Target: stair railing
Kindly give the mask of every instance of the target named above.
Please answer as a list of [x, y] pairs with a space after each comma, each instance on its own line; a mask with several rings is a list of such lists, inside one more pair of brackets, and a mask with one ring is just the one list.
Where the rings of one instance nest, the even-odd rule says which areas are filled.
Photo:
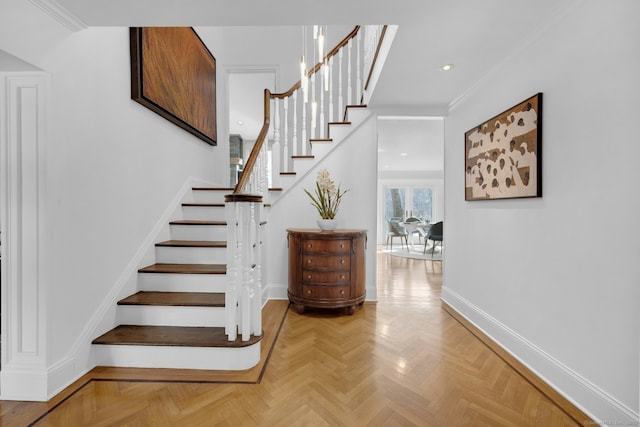
[[367, 92], [376, 60], [387, 26], [377, 25], [357, 26], [319, 62], [304, 72], [310, 84], [306, 85], [308, 102], [304, 102], [304, 91], [301, 79], [284, 93], [272, 93], [266, 88], [264, 92], [264, 119], [262, 128], [249, 156], [233, 193], [225, 196], [228, 235], [227, 248], [226, 332], [230, 341], [235, 340], [240, 329], [243, 342], [249, 340], [251, 335], [261, 335], [261, 303], [262, 285], [261, 256], [263, 213], [263, 199], [269, 188], [280, 186], [280, 176], [292, 170], [292, 159], [297, 156], [311, 156], [311, 142], [329, 138], [328, 123], [345, 122], [347, 106], [362, 104], [371, 95]]

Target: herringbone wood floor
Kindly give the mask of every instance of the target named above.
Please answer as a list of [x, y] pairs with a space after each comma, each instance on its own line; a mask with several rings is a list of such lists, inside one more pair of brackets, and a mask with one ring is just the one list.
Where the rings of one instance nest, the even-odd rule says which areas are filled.
[[[378, 253], [378, 303], [367, 303], [351, 317], [341, 313], [309, 310], [301, 315], [289, 309], [268, 361], [249, 373], [195, 376], [192, 372], [153, 374], [131, 370], [99, 371], [52, 401], [44, 403], [0, 402], [0, 425], [28, 425], [36, 420], [39, 426], [409, 426], [577, 426], [575, 422], [441, 308], [440, 299], [442, 263], [393, 257]], [[269, 328], [276, 330], [280, 322], [273, 314]]]

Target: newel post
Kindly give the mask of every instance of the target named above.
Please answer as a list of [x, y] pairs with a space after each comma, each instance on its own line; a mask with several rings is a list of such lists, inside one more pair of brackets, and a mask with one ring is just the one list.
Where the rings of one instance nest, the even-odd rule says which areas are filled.
[[261, 296], [262, 292], [261, 275], [261, 250], [262, 239], [260, 227], [262, 220], [262, 195], [230, 194], [225, 196], [225, 203], [227, 227], [227, 282], [225, 292], [225, 331], [229, 341], [235, 341], [239, 332], [243, 341], [248, 341], [252, 335], [261, 335]]

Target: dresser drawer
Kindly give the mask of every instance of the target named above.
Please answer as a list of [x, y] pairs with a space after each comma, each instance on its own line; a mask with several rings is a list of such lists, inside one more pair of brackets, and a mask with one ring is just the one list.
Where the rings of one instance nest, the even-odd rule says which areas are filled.
[[333, 300], [346, 299], [350, 298], [350, 285], [340, 286], [323, 286], [303, 285], [303, 295], [305, 298], [318, 299], [326, 299]]
[[326, 256], [309, 254], [305, 254], [302, 256], [303, 268], [316, 269], [350, 269], [350, 254], [346, 254], [339, 256]]
[[348, 283], [350, 282], [350, 270], [338, 271], [325, 271], [311, 270], [303, 268], [302, 275], [302, 283], [311, 283], [334, 284], [338, 285]]
[[302, 247], [303, 253], [330, 253], [334, 254], [341, 253], [349, 253], [351, 248], [351, 240], [349, 239], [324, 240], [308, 239], [303, 241], [303, 245]]
[[289, 263], [287, 296], [298, 313], [302, 314], [307, 307], [334, 309], [345, 308], [348, 314], [353, 314], [357, 305], [363, 305], [366, 295], [365, 266], [366, 244], [366, 230], [336, 230], [328, 232], [312, 229], [287, 229], [287, 236]]

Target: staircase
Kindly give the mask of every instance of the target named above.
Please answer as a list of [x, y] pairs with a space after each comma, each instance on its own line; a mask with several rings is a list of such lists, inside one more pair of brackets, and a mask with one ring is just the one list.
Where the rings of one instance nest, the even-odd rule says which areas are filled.
[[[244, 370], [255, 366], [260, 361], [260, 341], [262, 333], [261, 307], [262, 297], [261, 253], [265, 223], [262, 212], [272, 204], [285, 200], [289, 190], [352, 132], [371, 116], [366, 106], [350, 102], [365, 103], [375, 84], [361, 84], [363, 71], [373, 67], [387, 26], [379, 32], [375, 27], [368, 37], [374, 43], [367, 52], [360, 53], [360, 45], [366, 47], [358, 27], [305, 75], [315, 83], [324, 67], [333, 67], [333, 57], [339, 55], [337, 70], [338, 89], [334, 108], [332, 93], [324, 100], [328, 113], [325, 122], [322, 92], [319, 126], [314, 127], [306, 116], [310, 106], [301, 102], [301, 81], [297, 82], [288, 92], [276, 95], [265, 89], [265, 121], [236, 188], [192, 188], [192, 202], [182, 204], [182, 219], [170, 222], [170, 240], [155, 243], [155, 263], [138, 270], [138, 292], [117, 302], [116, 327], [92, 341], [95, 366], [220, 370]], [[356, 85], [352, 86], [351, 73], [345, 77], [344, 96], [342, 86], [342, 50], [346, 50], [345, 69], [351, 70], [351, 57], [356, 57], [358, 66], [354, 68]], [[269, 156], [267, 152], [267, 139], [272, 142]], [[275, 188], [267, 188], [269, 180]], [[273, 124], [269, 122], [272, 108]], [[352, 44], [357, 45], [352, 56]], [[359, 66], [361, 56], [365, 65]], [[266, 164], [270, 156], [273, 164]]]
[[225, 370], [247, 369], [258, 363], [260, 357], [259, 346], [260, 337], [253, 336], [247, 341], [237, 340], [229, 341], [225, 332], [225, 298], [227, 243], [227, 224], [225, 220], [224, 195], [232, 192], [232, 188], [192, 188], [194, 203], [182, 203], [183, 219], [170, 222], [171, 240], [155, 243], [156, 263], [138, 270], [138, 292], [118, 301], [117, 318], [119, 326], [93, 340], [95, 361], [97, 366]]
[[[249, 341], [242, 341], [240, 336], [230, 342], [225, 332], [225, 287], [227, 283], [227, 222], [225, 218], [224, 196], [232, 192], [233, 188], [208, 188], [196, 187], [191, 189], [193, 202], [182, 203], [182, 219], [169, 222], [171, 240], [155, 243], [156, 263], [138, 270], [138, 292], [118, 301], [117, 314], [118, 326], [92, 341], [96, 366], [221, 370], [239, 370], [252, 368], [260, 359], [260, 336], [251, 335]], [[270, 189], [266, 206], [279, 200], [302, 177], [343, 141], [371, 114], [364, 105], [346, 106], [345, 121], [328, 123], [327, 138], [311, 139], [311, 155], [292, 157], [292, 171], [281, 172], [280, 187]]]

